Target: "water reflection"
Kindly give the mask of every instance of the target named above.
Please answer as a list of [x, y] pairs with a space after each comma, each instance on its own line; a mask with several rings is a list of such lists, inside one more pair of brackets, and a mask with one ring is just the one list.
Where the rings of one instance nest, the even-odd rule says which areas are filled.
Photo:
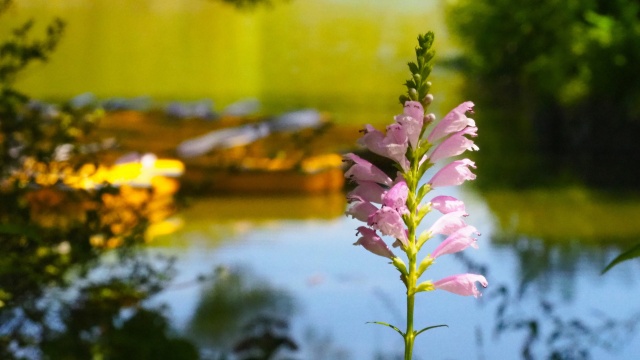
[[210, 283], [205, 286], [189, 323], [187, 332], [200, 346], [207, 358], [223, 358], [232, 353], [238, 354], [238, 359], [272, 359], [278, 353], [298, 350], [298, 345], [288, 332], [288, 324], [295, 310], [295, 302], [291, 295], [281, 289], [277, 289], [269, 285], [267, 281], [257, 278], [246, 270], [220, 268], [216, 269]]
[[[479, 218], [483, 233], [480, 252], [442, 265], [441, 272], [464, 271], [486, 273], [492, 285], [478, 305], [434, 294], [421, 298], [427, 310], [418, 317], [428, 323], [447, 323], [451, 328], [431, 332], [419, 342], [416, 358], [429, 358], [435, 351], [444, 358], [579, 359], [632, 359], [637, 347], [640, 308], [628, 305], [639, 292], [638, 279], [630, 264], [622, 266], [609, 276], [600, 277], [602, 266], [616, 249], [615, 243], [581, 242], [582, 237], [545, 239], [528, 233], [514, 222], [501, 222], [500, 209], [491, 207], [492, 202], [478, 196], [472, 196], [468, 211]], [[179, 262], [182, 271], [190, 274], [211, 264], [250, 269], [247, 282], [261, 281], [295, 299], [296, 311], [286, 319], [290, 332], [285, 334], [300, 348], [295, 354], [300, 358], [335, 359], [396, 359], [397, 334], [365, 325], [367, 321], [380, 319], [394, 323], [402, 321], [402, 301], [397, 278], [389, 267], [351, 250], [353, 224], [342, 216], [321, 220], [312, 216], [298, 217], [277, 212], [278, 216], [269, 216], [269, 210], [291, 206], [301, 200], [263, 197], [250, 212], [231, 211], [224, 216], [216, 214], [208, 217], [199, 210], [192, 226], [185, 215], [185, 228], [163, 243], [182, 258]], [[187, 313], [176, 318], [176, 322], [190, 324], [213, 285], [197, 291], [198, 301], [191, 306], [183, 303], [184, 295], [166, 296], [174, 311]], [[203, 200], [204, 207], [209, 202], [221, 211], [249, 200], [224, 197]], [[209, 230], [229, 226], [244, 224], [244, 231], [213, 241], [220, 232]], [[557, 215], [560, 210], [547, 204], [547, 212]], [[624, 243], [624, 237], [610, 231], [610, 235]], [[605, 205], [591, 204], [593, 208], [607, 209]], [[326, 344], [328, 350], [313, 355]], [[554, 233], [553, 228], [545, 228], [545, 232]], [[621, 227], [620, 235], [630, 230]], [[178, 311], [180, 304], [189, 308]], [[521, 207], [513, 203], [513, 210]]]

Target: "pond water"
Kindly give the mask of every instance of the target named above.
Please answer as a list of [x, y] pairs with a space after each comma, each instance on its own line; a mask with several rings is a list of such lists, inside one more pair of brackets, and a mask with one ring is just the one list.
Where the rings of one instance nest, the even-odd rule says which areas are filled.
[[[204, 346], [230, 346], [242, 336], [237, 323], [250, 320], [241, 315], [222, 324], [209, 309], [216, 309], [214, 292], [224, 290], [212, 286], [225, 271], [243, 278], [241, 287], [250, 298], [252, 288], [265, 290], [273, 298], [260, 304], [239, 298], [248, 314], [267, 314], [289, 322], [288, 337], [301, 347], [293, 358], [308, 359], [401, 359], [403, 345], [401, 337], [389, 328], [366, 323], [370, 321], [382, 321], [404, 327], [404, 293], [396, 270], [384, 259], [352, 245], [358, 222], [341, 215], [344, 204], [338, 195], [312, 197], [205, 198], [197, 200], [183, 212], [184, 228], [162, 240], [155, 249], [177, 257], [178, 278], [154, 301], [169, 303], [173, 325]], [[600, 272], [617, 251], [614, 246], [585, 246], [578, 242], [552, 243], [522, 234], [506, 235], [480, 193], [471, 190], [449, 189], [447, 193], [465, 200], [470, 214], [468, 221], [482, 231], [479, 250], [467, 249], [461, 257], [449, 256], [441, 258], [424, 276], [435, 280], [448, 275], [471, 270], [485, 274], [490, 284], [480, 299], [459, 296], [439, 291], [419, 294], [416, 309], [417, 327], [446, 324], [450, 327], [428, 331], [417, 339], [415, 359], [549, 359], [554, 354], [564, 354], [564, 359], [635, 359], [640, 351], [640, 306], [635, 300], [640, 295], [639, 262], [622, 264], [602, 276]], [[216, 326], [226, 327], [233, 335], [216, 332]], [[289, 305], [283, 308], [273, 304], [284, 299]], [[193, 281], [200, 275], [210, 278], [202, 282]], [[427, 243], [424, 251], [432, 250], [435, 245]]]

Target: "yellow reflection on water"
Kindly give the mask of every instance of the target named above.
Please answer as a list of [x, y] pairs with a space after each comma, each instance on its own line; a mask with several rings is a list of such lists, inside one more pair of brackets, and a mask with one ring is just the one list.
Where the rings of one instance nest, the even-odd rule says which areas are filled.
[[600, 245], [626, 245], [637, 242], [640, 232], [640, 222], [634, 220], [640, 217], [640, 198], [637, 194], [632, 196], [618, 196], [581, 188], [563, 188], [561, 189], [535, 189], [523, 191], [499, 190], [482, 192], [482, 196], [494, 215], [503, 233], [521, 235], [560, 243], [564, 242], [579, 241], [583, 244]]
[[152, 244], [161, 246], [169, 244], [174, 247], [189, 246], [198, 241], [205, 241], [207, 246], [211, 246], [227, 240], [232, 240], [259, 228], [278, 228], [284, 222], [291, 220], [313, 220], [328, 221], [340, 219], [344, 216], [346, 201], [344, 193], [340, 192], [334, 192], [325, 194], [311, 195], [266, 195], [244, 196], [239, 195], [231, 196], [203, 197], [195, 199], [178, 214], [184, 220], [177, 232], [169, 236], [160, 236]]

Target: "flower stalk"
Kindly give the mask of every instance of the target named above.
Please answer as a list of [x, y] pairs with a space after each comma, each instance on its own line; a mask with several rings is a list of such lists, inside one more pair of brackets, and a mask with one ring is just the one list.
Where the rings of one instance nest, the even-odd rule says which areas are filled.
[[[403, 113], [394, 117], [394, 122], [386, 127], [386, 131], [382, 132], [369, 125], [364, 128], [364, 135], [358, 142], [370, 151], [392, 160], [398, 172], [394, 179], [368, 161], [354, 154], [347, 154], [344, 159], [353, 164], [344, 175], [358, 185], [347, 196], [349, 203], [347, 214], [367, 224], [358, 228], [358, 234], [362, 235], [354, 245], [361, 245], [368, 251], [391, 260], [406, 288], [406, 325], [404, 331], [392, 325], [382, 322], [373, 322], [392, 328], [403, 336], [405, 345], [404, 360], [412, 360], [415, 338], [424, 331], [447, 325], [428, 326], [416, 332], [414, 321], [415, 297], [417, 293], [433, 291], [439, 289], [466, 296], [481, 296], [474, 283], [487, 287], [485, 276], [474, 274], [455, 275], [433, 282], [429, 280], [419, 282], [421, 277], [435, 262], [436, 258], [472, 247], [477, 248], [475, 235], [479, 235], [476, 228], [466, 224], [463, 219], [467, 213], [463, 202], [451, 196], [438, 196], [426, 203], [422, 201], [433, 188], [459, 185], [476, 177], [469, 168], [475, 168], [475, 163], [469, 159], [455, 160], [445, 165], [425, 183], [421, 183], [421, 179], [430, 168], [440, 161], [478, 148], [469, 137], [477, 137], [477, 128], [474, 121], [465, 115], [473, 110], [473, 102], [464, 102], [450, 112], [434, 127], [435, 115], [425, 113], [434, 98], [429, 92], [431, 84], [427, 79], [433, 67], [432, 62], [435, 53], [431, 48], [434, 38], [433, 32], [418, 36], [415, 62], [408, 62], [412, 77], [404, 83], [408, 91], [400, 97], [400, 102], [404, 106]], [[419, 252], [428, 241], [438, 235], [443, 235], [447, 238], [428, 255], [419, 261]], [[434, 209], [443, 214], [427, 229], [418, 234], [418, 230], [425, 215]], [[393, 247], [402, 249], [407, 259], [406, 263], [392, 252], [381, 236], [394, 238]]]

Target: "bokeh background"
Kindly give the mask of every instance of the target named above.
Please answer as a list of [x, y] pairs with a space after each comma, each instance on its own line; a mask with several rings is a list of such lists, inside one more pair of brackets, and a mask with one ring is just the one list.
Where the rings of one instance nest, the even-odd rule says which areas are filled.
[[[359, 149], [355, 142], [364, 123], [382, 127], [401, 111], [398, 101], [419, 34], [434, 31], [435, 67], [430, 79], [435, 100], [429, 109], [439, 119], [463, 100], [474, 100], [480, 151], [466, 154], [478, 164], [476, 182], [438, 191], [466, 201], [469, 222], [481, 230], [480, 248], [437, 261], [427, 276], [435, 280], [459, 271], [484, 273], [490, 284], [479, 300], [435, 292], [420, 295], [416, 317], [421, 326], [449, 324], [425, 333], [417, 340], [414, 359], [635, 359], [640, 351], [639, 262], [634, 258], [601, 273], [623, 251], [637, 256], [640, 237], [639, 155], [640, 101], [640, 4], [632, 0], [533, 1], [493, 0], [400, 0], [396, 1], [334, 0], [1, 0], [0, 4], [0, 142], [2, 146], [0, 190], [0, 359], [402, 359], [402, 339], [390, 329], [365, 322], [380, 321], [403, 324], [404, 293], [394, 269], [380, 258], [353, 246], [357, 221], [344, 217], [346, 185], [332, 177], [319, 188], [305, 185], [312, 174], [344, 170], [330, 157]], [[249, 138], [263, 121], [283, 121], [282, 115], [311, 108], [311, 127], [272, 133], [235, 147], [213, 149], [198, 158], [180, 158], [179, 144], [214, 130], [238, 128]]]

